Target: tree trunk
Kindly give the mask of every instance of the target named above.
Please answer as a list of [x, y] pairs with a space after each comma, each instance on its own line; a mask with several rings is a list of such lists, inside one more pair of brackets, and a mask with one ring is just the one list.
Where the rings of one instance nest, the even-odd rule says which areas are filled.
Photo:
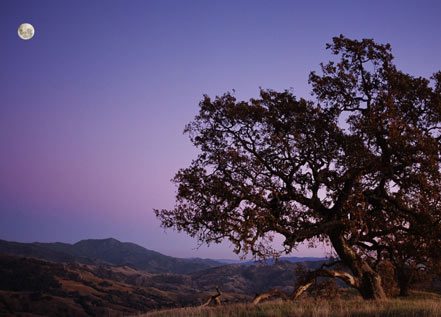
[[367, 262], [358, 256], [351, 246], [347, 242], [344, 237], [342, 231], [338, 230], [330, 233], [329, 236], [335, 250], [343, 263], [351, 270], [355, 280], [356, 280], [356, 284], [355, 288], [357, 288], [361, 296], [365, 299], [374, 300], [385, 299], [386, 295], [381, 283], [381, 278], [379, 274], [373, 270]]
[[401, 267], [397, 267], [396, 269], [397, 279], [398, 286], [400, 291], [399, 294], [400, 297], [405, 297], [409, 296], [410, 282], [411, 284], [412, 277], [412, 273], [410, 268]]
[[385, 299], [386, 295], [382, 286], [381, 282], [381, 278], [379, 274], [373, 271], [367, 271], [369, 272], [364, 272], [360, 280], [360, 284], [358, 289], [361, 295], [365, 299], [374, 300], [378, 300]]
[[382, 286], [380, 275], [372, 269], [368, 262], [359, 257], [350, 244], [346, 241], [341, 230], [337, 230], [330, 233], [329, 236], [330, 240], [342, 263], [351, 270], [352, 275], [346, 272], [340, 271], [319, 269], [310, 273], [305, 279], [305, 281], [296, 288], [291, 296], [292, 299], [295, 300], [312, 285], [315, 279], [320, 276], [338, 278], [342, 280], [348, 285], [357, 289], [363, 298], [369, 300], [378, 300], [385, 299], [386, 295]]

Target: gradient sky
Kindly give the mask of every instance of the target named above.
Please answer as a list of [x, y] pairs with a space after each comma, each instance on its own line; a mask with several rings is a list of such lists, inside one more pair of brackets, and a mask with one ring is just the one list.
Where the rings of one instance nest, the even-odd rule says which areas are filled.
[[[308, 73], [331, 56], [324, 48], [333, 36], [340, 34], [355, 38], [373, 38], [379, 42], [391, 42], [397, 64], [401, 69], [414, 75], [429, 76], [441, 67], [441, 1], [175, 1], [120, 1], [0, 0], [0, 239], [23, 241], [52, 241], [75, 242], [81, 239], [110, 237], [133, 242], [169, 255], [187, 257], [234, 258], [229, 243], [195, 250], [196, 242], [184, 235], [161, 229], [152, 212], [153, 208], [173, 207], [175, 189], [170, 180], [179, 168], [187, 166], [196, 152], [186, 136], [182, 134], [183, 128], [198, 112], [198, 103], [204, 93], [214, 96], [235, 88], [238, 98], [257, 97], [259, 87], [281, 90], [292, 87], [297, 96], [309, 97]], [[32, 23], [36, 29], [36, 36], [30, 41], [19, 40], [16, 29], [23, 22]], [[323, 249], [300, 248], [296, 255], [323, 255]]]

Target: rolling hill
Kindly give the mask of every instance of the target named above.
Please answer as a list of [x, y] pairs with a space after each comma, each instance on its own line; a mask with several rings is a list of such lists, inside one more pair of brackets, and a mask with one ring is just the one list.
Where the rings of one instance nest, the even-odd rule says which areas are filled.
[[167, 256], [155, 251], [149, 250], [133, 243], [121, 242], [112, 238], [107, 239], [90, 239], [80, 241], [74, 244], [58, 243], [22, 243], [0, 240], [0, 254], [5, 254], [37, 258], [57, 262], [92, 264], [126, 265], [131, 266], [137, 269], [155, 273], [166, 272], [185, 274], [212, 267], [223, 265], [223, 264], [214, 260], [196, 258], [186, 259]]
[[170, 257], [132, 243], [121, 242], [111, 238], [82, 240], [74, 244], [60, 243], [22, 243], [0, 240], [0, 315], [21, 316], [31, 313], [47, 316], [119, 316], [151, 311], [157, 309], [199, 305], [208, 299], [217, 287], [221, 289], [224, 303], [249, 302], [256, 293], [275, 288], [292, 291], [296, 278], [294, 270], [299, 261], [311, 268], [316, 267], [323, 261], [313, 261], [305, 262], [303, 258], [284, 258], [275, 262], [271, 260], [261, 262], [249, 261], [233, 264], [226, 264], [215, 260], [194, 258], [186, 259]]
[[115, 316], [132, 315], [157, 309], [200, 305], [212, 295], [216, 287], [220, 287], [223, 293], [222, 297], [223, 303], [249, 302], [256, 293], [276, 287], [291, 292], [296, 279], [294, 269], [297, 264], [283, 261], [272, 265], [229, 265], [209, 268], [188, 274], [164, 273], [152, 273], [136, 269], [131, 266], [119, 266], [105, 264], [59, 263], [21, 256], [0, 255], [0, 316], [23, 316], [29, 313], [46, 316]]

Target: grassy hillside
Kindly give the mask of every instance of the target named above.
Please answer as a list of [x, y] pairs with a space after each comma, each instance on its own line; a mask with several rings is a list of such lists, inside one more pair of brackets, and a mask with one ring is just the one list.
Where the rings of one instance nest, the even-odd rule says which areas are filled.
[[[192, 282], [195, 287], [209, 291], [213, 291], [217, 285], [221, 287], [223, 292], [239, 293], [253, 296], [257, 293], [263, 292], [273, 288], [281, 289], [288, 293], [292, 292], [296, 280], [295, 269], [298, 264], [284, 261], [280, 261], [272, 265], [257, 264], [253, 265], [240, 265], [234, 264], [211, 268], [203, 270], [190, 274]], [[312, 269], [319, 267], [322, 262], [317, 261], [313, 262], [306, 262], [302, 264]]]
[[222, 300], [226, 304], [250, 301], [256, 292], [275, 287], [291, 291], [295, 281], [294, 268], [296, 264], [283, 262], [269, 266], [262, 265], [246, 266], [235, 265], [211, 268], [191, 274], [159, 273], [152, 273], [126, 266], [115, 266], [104, 264], [57, 263], [38, 259], [4, 255], [0, 255], [0, 316], [19, 316], [30, 312], [46, 316], [84, 316], [88, 315], [103, 316], [119, 316], [175, 307], [194, 307], [206, 301], [218, 285], [222, 288]]
[[[356, 294], [349, 289], [343, 289], [340, 298], [346, 298], [333, 303], [322, 300], [304, 300], [295, 303], [283, 302], [269, 302], [254, 306], [239, 303], [249, 303], [256, 292], [266, 289], [276, 287], [290, 292], [295, 282], [294, 263], [283, 262], [270, 266], [259, 265], [251, 266], [243, 266], [233, 265], [213, 268], [187, 275], [167, 273], [151, 273], [124, 266], [49, 262], [35, 259], [0, 255], [0, 316], [20, 316], [30, 312], [46, 316], [113, 316], [132, 315], [153, 311], [148, 316], [320, 316], [436, 316], [435, 312], [441, 309], [441, 296], [430, 293], [417, 293], [409, 300], [392, 300], [381, 303], [366, 302], [354, 299]], [[206, 301], [213, 293], [216, 285], [221, 285], [223, 306], [215, 308], [186, 308], [170, 310], [159, 310], [174, 307], [195, 307]]]
[[369, 317], [428, 317], [441, 316], [441, 296], [430, 294], [424, 294], [423, 299], [418, 296], [407, 299], [392, 299], [381, 302], [374, 302], [359, 300], [337, 300], [333, 302], [325, 300], [303, 300], [296, 302], [274, 301], [263, 303], [259, 305], [243, 304], [226, 305], [218, 307], [190, 308], [175, 309], [153, 312], [143, 315], [139, 315], [139, 317], [229, 317], [261, 317], [265, 316], [272, 317], [304, 317]]
[[179, 294], [187, 295], [193, 292], [188, 287], [182, 286], [179, 291], [173, 292], [156, 288], [162, 286], [161, 282], [150, 283], [151, 273], [137, 271], [129, 267], [112, 267], [78, 264], [65, 264], [49, 262], [28, 258], [23, 258], [1, 255], [0, 260], [0, 316], [21, 316], [27, 313], [44, 316], [118, 316], [167, 307], [172, 307], [177, 303], [184, 305], [192, 305], [191, 300], [180, 299]]

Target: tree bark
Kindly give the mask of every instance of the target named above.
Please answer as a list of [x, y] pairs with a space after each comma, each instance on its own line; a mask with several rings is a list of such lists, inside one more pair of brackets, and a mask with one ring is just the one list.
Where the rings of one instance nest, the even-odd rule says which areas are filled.
[[361, 278], [360, 285], [358, 289], [361, 295], [364, 299], [373, 300], [378, 300], [385, 299], [386, 295], [382, 286], [381, 282], [381, 278], [379, 274], [372, 270], [364, 272]]
[[303, 282], [295, 289], [291, 296], [291, 299], [294, 300], [300, 296], [313, 284], [317, 277], [329, 277], [338, 278], [344, 281], [348, 285], [355, 288], [358, 288], [358, 284], [352, 275], [346, 272], [331, 270], [323, 269], [319, 269], [314, 271], [310, 272]]
[[210, 296], [210, 297], [204, 304], [200, 305], [200, 307], [204, 307], [212, 305], [217, 305], [217, 306], [221, 305], [221, 301], [220, 299], [222, 295], [222, 293], [219, 289], [218, 287], [216, 288], [217, 294]]
[[276, 289], [272, 289], [272, 290], [259, 294], [256, 295], [252, 302], [252, 304], [258, 304], [258, 303], [267, 299], [271, 297], [279, 297], [287, 301], [288, 297], [283, 291]]
[[386, 295], [382, 286], [380, 274], [376, 273], [366, 261], [359, 257], [350, 245], [346, 241], [341, 230], [330, 232], [329, 237], [331, 242], [340, 259], [351, 271], [356, 282], [354, 287], [358, 290], [360, 294], [364, 299], [375, 300], [385, 299]]
[[410, 284], [412, 279], [412, 275], [413, 275], [410, 268], [401, 267], [397, 267], [396, 269], [397, 279], [398, 286], [400, 291], [399, 294], [400, 297], [405, 297], [409, 296], [409, 294]]

